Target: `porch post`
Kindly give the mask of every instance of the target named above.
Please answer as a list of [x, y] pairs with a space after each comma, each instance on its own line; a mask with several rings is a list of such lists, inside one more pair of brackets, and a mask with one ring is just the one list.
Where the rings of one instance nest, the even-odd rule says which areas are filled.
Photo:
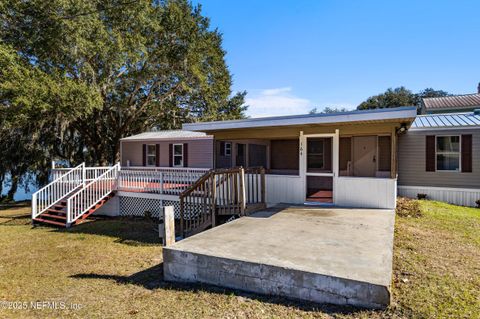
[[339, 176], [339, 129], [335, 129], [335, 134], [333, 138], [333, 154], [332, 159], [333, 163], [332, 165], [333, 175], [334, 179]]
[[[306, 140], [302, 130], [301, 132], [300, 130], [299, 139], [299, 175], [301, 179], [303, 187], [303, 193], [305, 198], [306, 196], [306, 174], [305, 176], [306, 169], [305, 164], [306, 166]], [[306, 198], [302, 199], [305, 200]]]
[[391, 172], [390, 177], [393, 179], [397, 177], [397, 138], [396, 127], [392, 127], [391, 138]]
[[337, 187], [337, 181], [339, 174], [339, 129], [335, 129], [335, 134], [333, 138], [333, 150], [332, 159], [333, 163], [332, 168], [333, 175], [332, 180], [333, 178], [332, 188], [333, 196], [332, 200], [334, 205], [337, 205], [338, 200], [337, 199], [338, 192]]

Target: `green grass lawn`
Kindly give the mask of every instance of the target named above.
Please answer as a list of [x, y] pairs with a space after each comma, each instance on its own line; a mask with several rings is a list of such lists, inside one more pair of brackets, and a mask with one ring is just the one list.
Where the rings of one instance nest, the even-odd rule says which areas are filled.
[[[162, 279], [162, 250], [151, 222], [139, 220], [98, 220], [80, 225], [68, 231], [45, 227], [30, 228], [29, 207], [23, 206], [0, 209], [0, 318], [50, 318], [54, 317], [121, 318], [163, 318], [272, 318], [276, 317], [305, 318], [404, 318], [480, 318], [480, 210], [455, 206], [431, 201], [421, 201], [423, 216], [419, 218], [397, 217], [395, 235], [393, 296], [392, 307], [383, 311], [370, 311], [350, 308], [294, 302], [279, 298], [261, 296], [206, 286], [190, 286], [166, 283]], [[53, 301], [79, 305], [80, 309], [34, 310], [29, 303], [26, 310], [6, 310], [2, 301], [19, 302]]]

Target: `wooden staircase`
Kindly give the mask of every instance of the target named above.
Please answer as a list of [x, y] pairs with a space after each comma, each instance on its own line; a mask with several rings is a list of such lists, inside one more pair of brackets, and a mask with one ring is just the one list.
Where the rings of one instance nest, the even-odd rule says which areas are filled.
[[239, 168], [211, 170], [198, 179], [191, 187], [180, 194], [180, 235], [184, 238], [197, 234], [205, 230], [216, 226], [225, 222], [233, 217], [241, 217], [262, 209], [266, 208], [265, 191], [265, 170], [262, 168], [251, 168], [245, 169], [239, 166]]
[[[34, 224], [43, 224], [55, 226], [60, 227], [68, 227], [71, 225], [67, 225], [67, 201], [70, 196], [69, 196], [51, 207], [37, 217], [32, 220]], [[103, 198], [96, 204], [86, 212], [79, 218], [73, 222], [73, 225], [77, 225], [83, 222], [91, 215], [100, 208], [108, 202], [115, 194], [114, 191]]]
[[86, 178], [85, 164], [83, 163], [71, 169], [64, 174], [55, 179], [50, 183], [36, 192], [32, 196], [32, 224], [41, 223], [61, 227], [68, 227], [78, 224], [82, 222], [106, 203], [109, 199], [113, 197], [117, 188], [117, 179], [120, 168], [120, 162], [107, 169], [102, 168], [103, 173], [92, 179], [88, 180]]

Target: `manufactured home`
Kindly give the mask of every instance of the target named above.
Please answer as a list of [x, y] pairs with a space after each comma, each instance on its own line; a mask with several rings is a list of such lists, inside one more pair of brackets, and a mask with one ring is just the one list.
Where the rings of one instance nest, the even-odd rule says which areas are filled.
[[[52, 168], [53, 181], [34, 194], [32, 200], [32, 222], [67, 227], [80, 223], [91, 214], [118, 216], [142, 216], [146, 214], [162, 218], [172, 215], [164, 212], [165, 207], [173, 207], [173, 216], [168, 221], [171, 236], [190, 237], [163, 249], [165, 280], [210, 283], [254, 292], [279, 295], [306, 300], [377, 308], [387, 306], [390, 301], [394, 214], [397, 194], [414, 197], [421, 193], [428, 197], [470, 206], [479, 196], [480, 113], [475, 110], [449, 114], [433, 112], [417, 116], [417, 107], [395, 108], [325, 114], [317, 114], [183, 124], [183, 130], [150, 132], [121, 139], [120, 162], [110, 167], [86, 167], [84, 163], [72, 168]], [[192, 236], [214, 227], [211, 231]]]

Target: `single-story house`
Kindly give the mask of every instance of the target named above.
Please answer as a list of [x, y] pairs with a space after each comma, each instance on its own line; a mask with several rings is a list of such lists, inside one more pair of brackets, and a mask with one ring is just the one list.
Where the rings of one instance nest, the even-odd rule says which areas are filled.
[[[249, 169], [248, 177], [261, 178], [254, 184], [256, 197], [252, 205], [261, 203], [271, 205], [282, 203], [302, 204], [307, 203], [354, 207], [395, 209], [397, 195], [416, 197], [420, 194], [426, 194], [428, 198], [473, 207], [480, 195], [480, 93], [469, 95], [424, 99], [423, 114], [417, 115], [417, 107], [404, 107], [344, 112], [329, 114], [311, 114], [183, 124], [183, 130], [148, 132], [124, 138], [120, 141], [121, 159], [115, 167], [87, 167], [83, 164], [75, 168], [53, 170], [54, 181], [35, 194], [33, 200], [32, 217], [51, 215], [65, 209], [69, 212], [67, 221], [74, 221], [97, 210], [104, 194], [95, 195], [90, 203], [78, 204], [77, 213], [72, 213], [66, 201], [60, 201], [68, 195], [73, 198], [69, 202], [82, 201], [84, 192], [97, 190], [91, 184], [117, 180], [107, 187], [115, 197], [102, 212], [114, 215], [137, 215], [149, 211], [157, 215], [159, 207], [173, 204], [177, 218], [181, 213], [180, 196], [212, 169], [225, 169], [239, 167]], [[242, 205], [238, 200], [252, 195], [251, 190], [245, 189], [246, 193], [233, 199]], [[217, 181], [218, 187], [232, 181], [228, 178]], [[243, 185], [235, 182], [228, 192]]]

